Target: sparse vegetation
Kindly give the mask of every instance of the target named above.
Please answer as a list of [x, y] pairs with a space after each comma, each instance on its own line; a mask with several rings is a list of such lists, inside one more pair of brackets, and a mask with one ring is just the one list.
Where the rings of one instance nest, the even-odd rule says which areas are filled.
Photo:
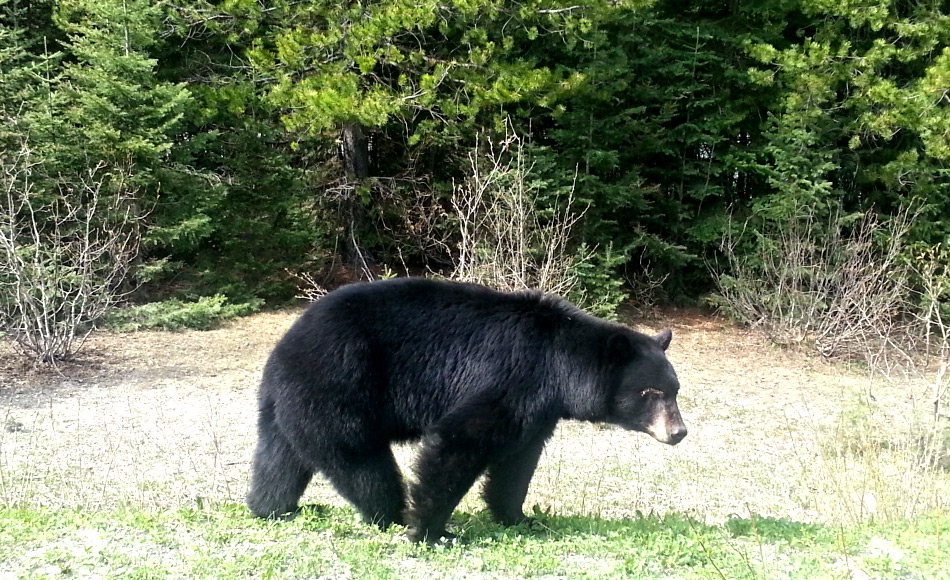
[[28, 142], [24, 141], [11, 151], [0, 156], [0, 336], [6, 334], [23, 354], [37, 362], [52, 363], [69, 358], [79, 350], [96, 323], [121, 296], [126, 277], [139, 250], [139, 219], [131, 209], [138, 202], [134, 189], [129, 186], [130, 176], [119, 171], [110, 172], [104, 164], [95, 165], [57, 187], [69, 193], [57, 198], [36, 185], [49, 179], [44, 161], [38, 157]]
[[[950, 422], [943, 408], [948, 383], [947, 370], [950, 357], [950, 320], [946, 319], [948, 277], [940, 246], [919, 251], [913, 260], [905, 242], [914, 222], [914, 212], [905, 210], [884, 223], [870, 213], [846, 217], [837, 214], [822, 223], [809, 208], [800, 208], [793, 218], [767, 235], [758, 230], [751, 243], [758, 249], [739, 258], [735, 248], [747, 239], [726, 237], [722, 249], [729, 262], [728, 272], [718, 274], [719, 294], [714, 300], [724, 312], [750, 327], [763, 329], [770, 339], [783, 345], [805, 343], [830, 359], [858, 361], [882, 382], [847, 405], [829, 437], [823, 429], [815, 428], [816, 456], [802, 461], [802, 470], [813, 473], [818, 498], [845, 522], [859, 522], [882, 517], [891, 520], [916, 517], [922, 506], [941, 505], [939, 480], [946, 479]], [[875, 399], [886, 391], [891, 395], [920, 398], [899, 425]]]
[[[874, 364], [896, 348], [903, 351], [914, 348], [922, 338], [922, 329], [913, 315], [918, 305], [911, 277], [912, 270], [905, 260], [907, 234], [913, 225], [913, 215], [906, 211], [884, 223], [871, 212], [843, 217], [839, 212], [823, 220], [812, 207], [798, 207], [792, 216], [772, 228], [742, 229], [740, 234], [726, 236], [720, 246], [727, 265], [718, 270], [716, 277], [719, 292], [712, 300], [723, 312], [744, 324], [761, 329], [773, 340], [783, 345], [809, 343], [824, 356], [842, 359], [857, 359]], [[751, 246], [754, 250], [739, 251], [740, 245]]]

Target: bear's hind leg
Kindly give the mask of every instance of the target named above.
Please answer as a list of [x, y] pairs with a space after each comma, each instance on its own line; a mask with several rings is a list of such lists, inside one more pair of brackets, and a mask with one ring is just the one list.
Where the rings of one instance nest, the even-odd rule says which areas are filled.
[[351, 451], [340, 454], [335, 460], [323, 462], [320, 469], [327, 477], [338, 493], [355, 506], [366, 523], [375, 524], [384, 529], [393, 524], [402, 524], [406, 500], [406, 493], [402, 477], [392, 451], [387, 444], [373, 451], [362, 450], [358, 452]]
[[302, 463], [287, 439], [281, 434], [274, 420], [272, 407], [262, 409], [259, 421], [259, 438], [253, 461], [251, 486], [246, 501], [251, 513], [262, 518], [293, 517], [297, 510], [298, 501], [303, 494], [314, 472]]

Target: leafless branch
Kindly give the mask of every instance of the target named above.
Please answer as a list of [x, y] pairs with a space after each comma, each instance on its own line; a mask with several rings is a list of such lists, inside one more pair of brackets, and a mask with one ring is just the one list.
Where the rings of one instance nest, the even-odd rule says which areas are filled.
[[[481, 139], [469, 158], [470, 174], [464, 182], [456, 186], [452, 199], [452, 205], [458, 224], [460, 236], [454, 278], [464, 281], [476, 282], [508, 290], [535, 289], [561, 295], [567, 295], [578, 282], [572, 271], [578, 257], [569, 251], [571, 229], [587, 210], [575, 211], [573, 188], [550, 218], [542, 218], [537, 207], [539, 193], [530, 183], [531, 165], [522, 150], [522, 142], [510, 125], [503, 138], [497, 141]], [[487, 152], [479, 153], [479, 145], [484, 146]]]

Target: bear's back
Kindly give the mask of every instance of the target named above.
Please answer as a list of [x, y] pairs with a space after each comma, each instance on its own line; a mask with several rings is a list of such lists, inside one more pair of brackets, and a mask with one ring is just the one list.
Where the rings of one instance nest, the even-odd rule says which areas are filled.
[[305, 327], [319, 324], [341, 330], [357, 329], [368, 334], [370, 339], [399, 341], [414, 340], [442, 333], [454, 334], [486, 329], [497, 325], [513, 330], [523, 325], [531, 325], [562, 316], [562, 309], [572, 307], [556, 298], [532, 291], [516, 292], [500, 292], [478, 285], [414, 278], [403, 278], [383, 281], [348, 285], [328, 294], [315, 303], [303, 316]]
[[538, 402], [554, 394], [547, 382], [558, 348], [555, 344], [565, 325], [585, 314], [560, 299], [535, 292], [501, 292], [470, 284], [406, 278], [345, 286], [324, 296], [308, 309], [279, 342], [268, 365], [289, 376], [294, 384], [305, 385], [310, 397], [343, 400], [389, 411], [383, 414], [413, 423], [401, 425], [398, 430], [415, 431], [465, 401], [478, 397], [532, 397]]

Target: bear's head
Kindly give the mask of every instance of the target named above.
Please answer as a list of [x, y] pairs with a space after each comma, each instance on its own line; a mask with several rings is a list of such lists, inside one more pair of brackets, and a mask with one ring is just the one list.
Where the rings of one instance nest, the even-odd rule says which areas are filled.
[[665, 352], [671, 341], [672, 333], [669, 328], [654, 336], [649, 336], [634, 332], [618, 334], [611, 339], [610, 349], [613, 353], [614, 360], [620, 362], [619, 382], [615, 386], [609, 405], [608, 422], [618, 425], [626, 429], [647, 433], [659, 441], [671, 445], [679, 443], [687, 434], [687, 429], [679, 411], [677, 401], [679, 382], [674, 369], [666, 357]]

